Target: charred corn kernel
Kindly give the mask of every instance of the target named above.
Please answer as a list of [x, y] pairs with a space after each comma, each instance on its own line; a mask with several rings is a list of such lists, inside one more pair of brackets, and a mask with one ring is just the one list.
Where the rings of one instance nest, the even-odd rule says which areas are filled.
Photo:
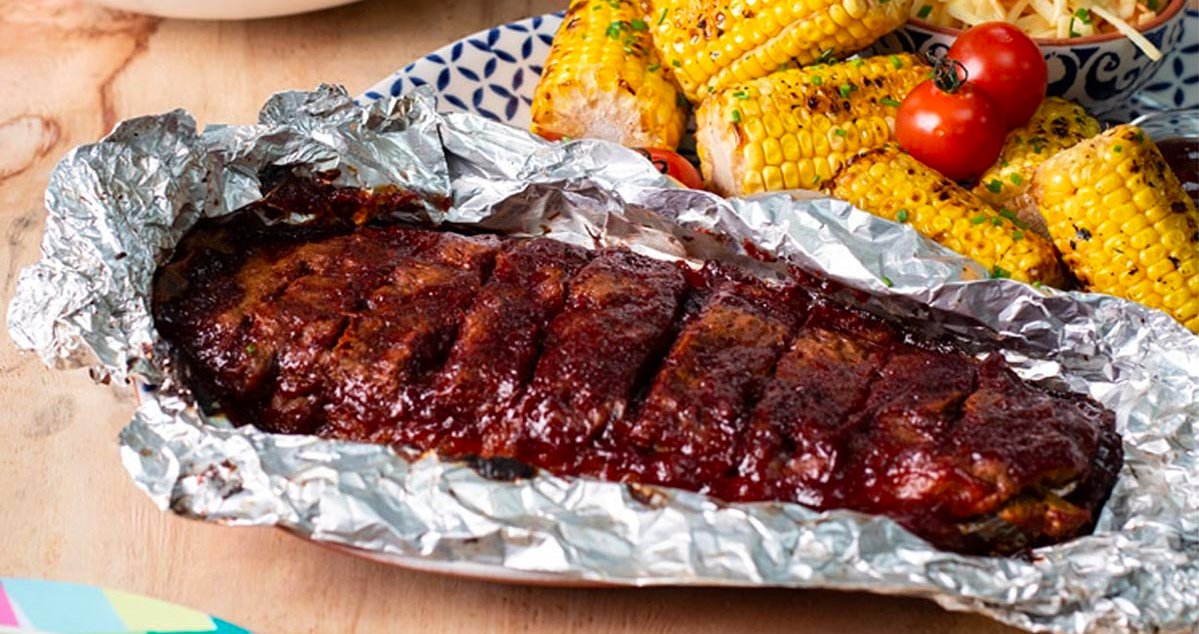
[[1008, 133], [999, 161], [984, 173], [973, 192], [994, 207], [1012, 207], [1020, 205], [1016, 200], [1025, 193], [1037, 167], [1053, 155], [1099, 133], [1100, 123], [1079, 106], [1065, 99], [1050, 97], [1045, 100], [1027, 124]]
[[734, 84], [762, 77], [780, 69], [836, 60], [866, 47], [882, 36], [900, 26], [906, 20], [913, 0], [646, 0], [648, 10], [645, 19], [651, 28], [659, 54], [678, 71], [676, 77], [690, 102], [699, 103], [710, 93]]
[[[1193, 332], [1199, 333], [1199, 212], [1153, 142], [1135, 126], [1121, 125], [1062, 151], [1044, 162], [1036, 171], [1030, 192], [1066, 264], [1086, 289], [1124, 297], [1167, 312]], [[1129, 201], [1114, 209], [1105, 205], [1108, 200]]]
[[[733, 85], [712, 95], [697, 108], [697, 149], [705, 179], [714, 190], [725, 195], [743, 195], [773, 189], [778, 180], [764, 177], [758, 172], [768, 165], [799, 175], [799, 188], [815, 189], [820, 179], [828, 178], [849, 157], [862, 150], [877, 147], [891, 140], [897, 106], [910, 90], [926, 78], [929, 68], [912, 55], [899, 55], [781, 71], [756, 80]], [[794, 188], [784, 176], [781, 187]]]
[[984, 265], [994, 276], [1061, 286], [1063, 277], [1056, 253], [1050, 243], [1034, 233], [1023, 231], [1024, 223], [1000, 213], [971, 193], [905, 153], [896, 144], [888, 144], [853, 158], [823, 185], [825, 192], [881, 217], [898, 221], [900, 215], [919, 233]]
[[551, 137], [586, 137], [599, 138], [631, 146], [676, 149], [686, 122], [686, 105], [674, 85], [670, 65], [662, 63], [650, 40], [650, 28], [636, 0], [573, 0], [556, 35], [531, 104], [532, 132]]

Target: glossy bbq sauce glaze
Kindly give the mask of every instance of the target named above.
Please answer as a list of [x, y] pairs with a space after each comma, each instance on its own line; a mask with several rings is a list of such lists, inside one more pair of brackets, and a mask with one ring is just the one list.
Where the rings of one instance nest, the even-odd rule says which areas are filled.
[[[1021, 381], [997, 354], [979, 360], [945, 343], [923, 340], [919, 323], [890, 323], [836, 303], [826, 282], [796, 271], [781, 280], [763, 280], [737, 265], [710, 263], [699, 268], [654, 259], [620, 248], [587, 250], [548, 239], [514, 239], [368, 222], [372, 218], [413, 210], [414, 200], [397, 192], [375, 197], [310, 181], [281, 178], [265, 201], [227, 219], [204, 221], [189, 233], [156, 279], [155, 316], [159, 330], [186, 362], [202, 403], [215, 404], [236, 424], [254, 424], [269, 431], [403, 445], [470, 460], [492, 475], [523, 463], [561, 474], [684, 488], [731, 501], [776, 500], [886, 514], [940, 547], [966, 552], [1010, 554], [1089, 532], [1123, 460], [1111, 413], [1084, 397], [1047, 391]], [[266, 225], [259, 218], [298, 210], [320, 219], [310, 226]]]

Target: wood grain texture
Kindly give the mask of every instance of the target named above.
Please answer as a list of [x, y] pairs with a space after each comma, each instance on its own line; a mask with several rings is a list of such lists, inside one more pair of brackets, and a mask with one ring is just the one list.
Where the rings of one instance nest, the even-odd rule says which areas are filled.
[[[130, 482], [119, 462], [115, 436], [134, 408], [127, 388], [93, 384], [84, 372], [51, 372], [32, 355], [18, 353], [7, 335], [0, 342], [0, 573], [89, 583], [143, 593], [217, 614], [259, 632], [605, 632], [695, 633], [720, 632], [1011, 632], [983, 618], [944, 612], [929, 602], [838, 592], [710, 589], [570, 590], [497, 585], [409, 572], [341, 555], [267, 529], [234, 529], [188, 521], [157, 510]], [[248, 122], [267, 95], [282, 89], [309, 88], [323, 81], [343, 83], [355, 94], [419, 55], [487, 26], [560, 8], [565, 3], [552, 0], [405, 0], [369, 2], [307, 16], [237, 23], [167, 21], [116, 13], [62, 0], [0, 0], [0, 272], [6, 306], [20, 268], [36, 260], [43, 222], [42, 195], [52, 165], [68, 148], [97, 139], [119, 119], [184, 106], [204, 122]]]

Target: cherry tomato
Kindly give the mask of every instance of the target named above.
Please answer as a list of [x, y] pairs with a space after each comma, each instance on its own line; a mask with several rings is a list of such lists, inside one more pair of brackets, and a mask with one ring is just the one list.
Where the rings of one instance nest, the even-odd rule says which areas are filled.
[[703, 182], [699, 172], [692, 163], [677, 153], [672, 151], [654, 148], [636, 148], [634, 149], [652, 163], [660, 172], [669, 176], [680, 182], [685, 187], [695, 189], [703, 189]]
[[964, 181], [976, 179], [997, 160], [1004, 142], [1006, 131], [1002, 120], [987, 96], [967, 83], [962, 85], [956, 63], [940, 63], [934, 70], [935, 78], [922, 83], [909, 93], [898, 109], [896, 120], [896, 139], [908, 154], [953, 180]]
[[1004, 119], [1008, 130], [1021, 126], [1028, 122], [1046, 96], [1048, 69], [1041, 51], [1033, 40], [1014, 25], [1002, 22], [986, 22], [970, 28], [959, 36], [947, 53], [947, 57], [961, 63], [967, 71], [966, 82], [987, 95]]

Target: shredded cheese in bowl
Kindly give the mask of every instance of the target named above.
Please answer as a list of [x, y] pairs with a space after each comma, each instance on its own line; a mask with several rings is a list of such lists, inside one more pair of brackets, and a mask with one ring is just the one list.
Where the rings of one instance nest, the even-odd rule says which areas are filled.
[[1137, 27], [1152, 21], [1170, 0], [918, 0], [912, 6], [912, 16], [926, 22], [952, 28], [965, 28], [985, 22], [1004, 21], [1014, 24], [1033, 38], [1073, 38], [1115, 32], [1125, 35], [1152, 60], [1159, 60], [1163, 53], [1138, 31]]

